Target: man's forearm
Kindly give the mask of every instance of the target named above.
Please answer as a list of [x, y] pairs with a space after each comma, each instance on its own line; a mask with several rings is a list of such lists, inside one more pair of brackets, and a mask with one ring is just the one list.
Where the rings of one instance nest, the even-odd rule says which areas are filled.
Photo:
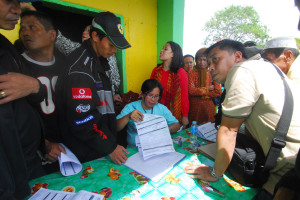
[[237, 132], [228, 129], [227, 127], [221, 126], [218, 132], [217, 139], [217, 155], [215, 161], [214, 167], [215, 171], [218, 176], [222, 176], [226, 170], [230, 162], [231, 161], [235, 146], [236, 140], [236, 136]]

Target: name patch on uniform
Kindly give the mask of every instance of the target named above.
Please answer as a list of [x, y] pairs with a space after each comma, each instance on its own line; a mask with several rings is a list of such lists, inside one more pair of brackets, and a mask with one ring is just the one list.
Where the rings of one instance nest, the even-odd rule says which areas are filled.
[[92, 99], [92, 93], [90, 88], [72, 88], [72, 99]]
[[88, 115], [87, 117], [81, 120], [74, 120], [74, 121], [76, 125], [80, 125], [88, 122], [95, 118], [93, 115]]
[[90, 110], [90, 105], [89, 104], [85, 105], [83, 104], [81, 104], [76, 107], [76, 112], [78, 113], [82, 113], [86, 112]]

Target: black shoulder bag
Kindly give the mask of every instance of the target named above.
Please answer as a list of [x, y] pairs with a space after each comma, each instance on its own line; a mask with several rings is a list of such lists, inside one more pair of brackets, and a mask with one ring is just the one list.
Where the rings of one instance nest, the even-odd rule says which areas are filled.
[[290, 124], [293, 112], [293, 107], [294, 103], [292, 94], [290, 89], [281, 70], [273, 64], [273, 65], [281, 77], [283, 81], [285, 93], [285, 99], [283, 108], [281, 116], [278, 123], [274, 139], [272, 141], [271, 146], [268, 153], [266, 158], [262, 149], [258, 142], [250, 136], [244, 134], [238, 133], [236, 140], [236, 144], [233, 156], [231, 162], [228, 167], [228, 172], [233, 176], [236, 181], [245, 186], [256, 187], [261, 187], [267, 180], [269, 176], [269, 171], [275, 167], [278, 158], [282, 149], [286, 144], [286, 137]]

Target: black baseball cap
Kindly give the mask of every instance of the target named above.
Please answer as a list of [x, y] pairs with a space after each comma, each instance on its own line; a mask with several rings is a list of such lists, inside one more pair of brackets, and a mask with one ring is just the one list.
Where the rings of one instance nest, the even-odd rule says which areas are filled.
[[125, 49], [131, 47], [131, 46], [125, 38], [123, 34], [123, 28], [121, 24], [120, 19], [116, 17], [113, 13], [109, 12], [101, 12], [96, 15], [92, 21], [92, 27], [97, 29], [104, 33], [107, 37], [114, 45], [115, 46], [120, 49]]

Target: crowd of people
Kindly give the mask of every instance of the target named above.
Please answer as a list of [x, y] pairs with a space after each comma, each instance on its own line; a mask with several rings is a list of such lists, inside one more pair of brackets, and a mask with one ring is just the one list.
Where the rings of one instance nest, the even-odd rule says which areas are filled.
[[[161, 50], [159, 58], [162, 63], [154, 67], [149, 79], [145, 80], [141, 86], [140, 99], [126, 105], [118, 116], [115, 112], [114, 102], [122, 102], [119, 91], [120, 79], [115, 58], [117, 50], [131, 47], [124, 35], [120, 19], [110, 12], [102, 12], [97, 14], [83, 32], [82, 43], [76, 43], [64, 37], [61, 32], [55, 29], [54, 23], [48, 14], [34, 10], [21, 12], [19, 0], [0, 0], [0, 29], [13, 30], [20, 17], [20, 38], [15, 47], [0, 33], [0, 170], [0, 199], [24, 199], [30, 192], [28, 181], [59, 169], [56, 161], [61, 153], [66, 153], [61, 143], [65, 144], [78, 158], [82, 163], [108, 155], [114, 164], [121, 164], [125, 162], [129, 153], [126, 148], [135, 146], [136, 128], [134, 122], [142, 121], [145, 114], [162, 115], [166, 120], [171, 134], [183, 128], [188, 128], [194, 120], [199, 124], [214, 122], [218, 125], [217, 146], [217, 154], [213, 168], [203, 164], [188, 166], [183, 170], [192, 177], [211, 182], [218, 181], [223, 175], [231, 161], [240, 127], [245, 126], [245, 132], [257, 141], [262, 148], [265, 155], [269, 152], [285, 102], [285, 91], [283, 83], [274, 66], [281, 70], [291, 91], [293, 102], [293, 114], [285, 141], [275, 166], [270, 172], [270, 176], [254, 199], [268, 199], [277, 198], [282, 187], [288, 188], [291, 198], [298, 190], [297, 186], [277, 185], [288, 172], [297, 171], [293, 180], [299, 185], [299, 166], [300, 158], [296, 160], [300, 144], [300, 109], [299, 98], [300, 70], [298, 45], [295, 39], [290, 37], [279, 37], [268, 41], [263, 49], [255, 46], [255, 42], [241, 42], [227, 39], [221, 40], [207, 48], [200, 48], [195, 55], [183, 55], [180, 45], [172, 41], [168, 41]], [[127, 135], [127, 147], [117, 143], [118, 132], [126, 128]], [[222, 98], [217, 114], [215, 99]], [[300, 0], [295, 0], [296, 6], [300, 7]]]

